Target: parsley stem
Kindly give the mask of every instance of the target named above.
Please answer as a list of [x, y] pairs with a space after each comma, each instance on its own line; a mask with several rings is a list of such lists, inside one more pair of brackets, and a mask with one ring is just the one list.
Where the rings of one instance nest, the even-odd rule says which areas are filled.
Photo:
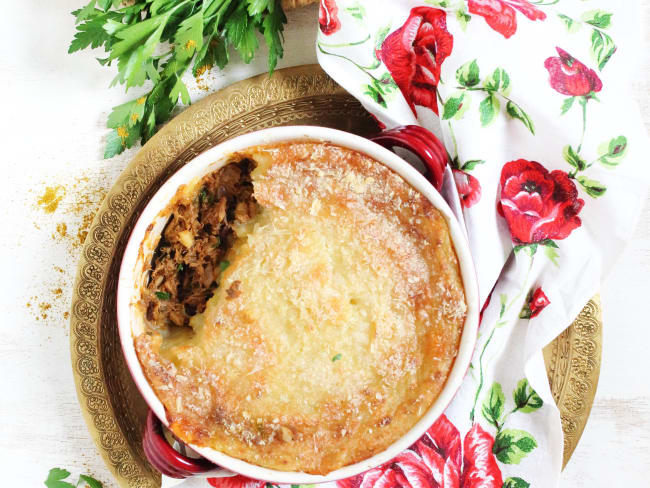
[[218, 11], [225, 5], [223, 4], [227, 4], [231, 3], [230, 0], [217, 0], [209, 6], [207, 8], [205, 12], [204, 13], [204, 17], [206, 20], [211, 18], [218, 13]]
[[214, 12], [209, 14], [205, 17], [205, 22], [208, 23], [215, 17], [219, 20], [215, 24], [215, 32], [217, 28], [218, 30], [219, 25], [225, 17], [224, 12], [232, 5], [232, 0], [221, 0], [221, 3], [217, 4], [212, 4], [217, 6], [213, 8]]

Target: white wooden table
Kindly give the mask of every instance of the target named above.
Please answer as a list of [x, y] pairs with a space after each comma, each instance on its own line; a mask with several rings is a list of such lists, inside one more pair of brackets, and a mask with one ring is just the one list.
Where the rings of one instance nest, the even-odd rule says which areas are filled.
[[[66, 52], [74, 26], [69, 12], [81, 5], [81, 0], [38, 1], [24, 0], [4, 3], [0, 20], [0, 87], [5, 100], [0, 126], [4, 176], [0, 181], [0, 311], [0, 460], [3, 487], [40, 487], [50, 468], [57, 466], [94, 475], [110, 488], [116, 485], [89, 437], [78, 405], [70, 367], [67, 316], [71, 287], [83, 232], [93, 211], [138, 148], [107, 161], [101, 158], [107, 130], [104, 125], [111, 107], [127, 100], [121, 88], [107, 89], [114, 74], [99, 66], [89, 51], [70, 56]], [[650, 203], [648, 199], [638, 230], [616, 269], [602, 290], [605, 322], [601, 379], [591, 417], [582, 439], [561, 479], [564, 487], [621, 486], [648, 486], [650, 482], [650, 361], [650, 331], [647, 308], [650, 285]], [[314, 44], [317, 11], [313, 7], [290, 13], [286, 37], [286, 55], [279, 67], [315, 62]], [[638, 49], [638, 61], [643, 63], [642, 78], [633, 82], [633, 94], [641, 105], [647, 128], [650, 124], [650, 29], [645, 29], [645, 46]], [[235, 62], [224, 73], [214, 73], [203, 83], [213, 91], [242, 78], [266, 71], [263, 55], [248, 66]], [[65, 187], [56, 209], [50, 214], [37, 202], [47, 188]], [[194, 99], [205, 96], [206, 91], [194, 85], [191, 91]], [[650, 5], [645, 4], [644, 25], [650, 25]]]

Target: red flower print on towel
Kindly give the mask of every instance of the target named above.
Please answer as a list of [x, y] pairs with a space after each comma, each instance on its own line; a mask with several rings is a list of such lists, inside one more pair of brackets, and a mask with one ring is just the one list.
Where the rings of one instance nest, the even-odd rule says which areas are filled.
[[478, 180], [473, 176], [461, 170], [454, 169], [453, 172], [455, 182], [461, 201], [463, 207], [468, 208], [474, 205], [480, 200], [481, 194], [481, 186]]
[[429, 7], [421, 6], [412, 9], [409, 16], [404, 25], [393, 32], [385, 39], [377, 53], [377, 57], [385, 64], [393, 79], [398, 86], [415, 115], [415, 105], [426, 106], [438, 114], [436, 95], [436, 89], [440, 79], [441, 64], [451, 54], [453, 45], [453, 37], [447, 30], [445, 11]]
[[548, 298], [544, 293], [541, 287], [539, 287], [533, 292], [532, 297], [529, 304], [531, 311], [531, 318], [537, 316], [544, 308], [550, 304], [550, 300]]
[[263, 488], [266, 484], [265, 482], [253, 479], [240, 475], [229, 477], [207, 478], [208, 483], [215, 488]]
[[321, 0], [319, 10], [319, 24], [321, 32], [326, 35], [330, 35], [336, 32], [341, 28], [341, 24], [338, 18], [338, 9], [335, 0]]
[[359, 475], [349, 478], [343, 480], [337, 481], [338, 488], [390, 488], [394, 487], [415, 488], [429, 488], [435, 486], [430, 470], [421, 458], [414, 452], [410, 450], [406, 450], [391, 461], [377, 468], [372, 469]]
[[502, 488], [503, 480], [492, 450], [494, 439], [477, 424], [472, 425], [461, 446], [461, 437], [459, 431], [443, 414], [430, 429], [409, 450], [405, 451], [389, 463], [352, 478], [336, 482], [339, 488], [497, 488]]
[[521, 159], [507, 163], [503, 168], [500, 177], [501, 195], [497, 208], [498, 212], [507, 221], [513, 241], [517, 244], [539, 243], [546, 240], [561, 239], [568, 237], [570, 233], [581, 225], [581, 220], [578, 215], [584, 205], [584, 200], [580, 199], [575, 184], [565, 172], [557, 170], [550, 172], [538, 162]]
[[543, 309], [551, 303], [550, 301], [543, 291], [541, 287], [539, 287], [529, 294], [526, 302], [520, 314], [520, 318], [527, 319], [533, 318], [540, 314]]
[[368, 113], [370, 116], [375, 122], [380, 130], [384, 130], [386, 129], [386, 125], [373, 114], [369, 112]]
[[546, 14], [526, 0], [469, 0], [468, 5], [469, 12], [484, 17], [489, 26], [494, 30], [500, 33], [506, 38], [508, 38], [515, 34], [517, 28], [516, 13], [515, 9], [519, 11], [531, 20], [546, 20]]
[[589, 68], [561, 48], [556, 47], [559, 56], [546, 59], [544, 66], [548, 70], [551, 87], [558, 92], [564, 95], [573, 96], [583, 96], [602, 90], [602, 83], [595, 71]]
[[435, 482], [433, 486], [443, 488], [501, 488], [503, 483], [502, 476], [492, 450], [494, 440], [478, 423], [474, 424], [466, 435], [461, 449], [461, 438], [459, 432], [446, 416], [442, 415], [427, 432], [412, 448], [419, 453], [431, 471]]

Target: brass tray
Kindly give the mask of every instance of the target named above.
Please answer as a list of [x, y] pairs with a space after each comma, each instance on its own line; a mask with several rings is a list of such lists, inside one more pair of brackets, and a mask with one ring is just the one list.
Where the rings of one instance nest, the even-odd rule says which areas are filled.
[[[141, 436], [147, 408], [133, 383], [123, 358], [116, 325], [116, 288], [120, 261], [128, 236], [138, 216], [151, 196], [170, 175], [198, 154], [224, 140], [249, 131], [272, 126], [295, 124], [319, 124], [365, 135], [377, 130], [375, 122], [356, 100], [342, 89], [316, 65], [278, 70], [272, 78], [262, 75], [237, 83], [194, 104], [170, 122], [143, 147], [121, 175], [100, 206], [89, 231], [78, 267], [71, 308], [71, 358], [79, 401], [89, 429], [100, 452], [122, 488], [160, 487], [160, 475], [148, 465], [141, 447]], [[583, 430], [592, 404], [599, 372], [602, 329], [599, 300], [593, 299], [584, 309], [574, 324], [557, 338], [544, 352], [552, 392], [560, 408], [565, 436], [564, 458], [566, 462], [573, 451]]]

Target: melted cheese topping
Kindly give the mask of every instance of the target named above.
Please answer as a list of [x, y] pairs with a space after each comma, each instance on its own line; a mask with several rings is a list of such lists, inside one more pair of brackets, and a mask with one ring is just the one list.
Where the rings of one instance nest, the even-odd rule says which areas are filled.
[[226, 257], [230, 263], [204, 313], [192, 318], [192, 332], [176, 331], [165, 338], [155, 332], [137, 337], [136, 348], [150, 382], [167, 408], [173, 431], [183, 439], [268, 468], [322, 474], [377, 454], [408, 431], [430, 407], [444, 385], [456, 355], [466, 311], [463, 288], [456, 257], [444, 218], [427, 200], [386, 167], [358, 153], [327, 144], [297, 143], [254, 148], [242, 155], [259, 163], [253, 174], [255, 197], [263, 209], [254, 219], [236, 228], [238, 238]]

